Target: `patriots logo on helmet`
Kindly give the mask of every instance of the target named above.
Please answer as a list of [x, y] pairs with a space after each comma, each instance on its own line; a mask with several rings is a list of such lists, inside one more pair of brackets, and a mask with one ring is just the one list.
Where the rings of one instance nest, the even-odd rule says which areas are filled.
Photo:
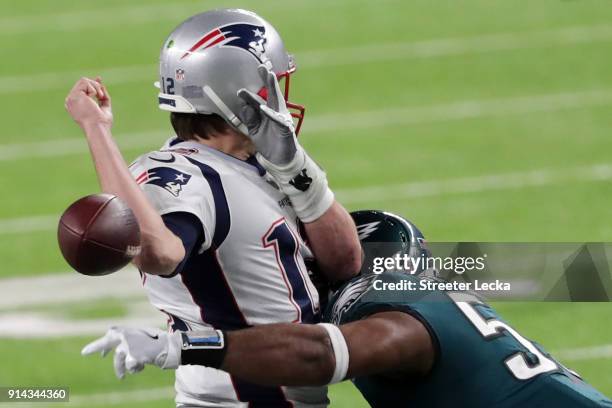
[[251, 54], [262, 64], [265, 59], [265, 46], [266, 42], [265, 31], [265, 27], [246, 23], [237, 23], [216, 28], [208, 32], [189, 49], [180, 59], [184, 59], [188, 57], [196, 51], [209, 49], [215, 46], [222, 47], [235, 47], [243, 49]]
[[188, 174], [169, 167], [159, 167], [147, 170], [140, 174], [136, 179], [137, 184], [152, 184], [163, 188], [174, 196], [178, 198], [183, 186], [187, 184], [191, 177], [192, 176]]

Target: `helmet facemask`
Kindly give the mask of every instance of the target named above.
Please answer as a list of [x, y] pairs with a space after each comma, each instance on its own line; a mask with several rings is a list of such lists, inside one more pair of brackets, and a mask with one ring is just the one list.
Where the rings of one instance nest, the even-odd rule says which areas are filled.
[[[290, 54], [290, 70], [276, 74], [279, 85], [283, 91], [286, 106], [292, 116], [295, 120], [295, 129], [296, 137], [299, 133], [304, 119], [306, 109], [304, 105], [297, 104], [289, 101], [291, 79], [291, 75], [297, 71], [297, 67], [292, 56]], [[262, 87], [257, 93], [262, 99], [267, 100], [267, 91], [265, 87]]]

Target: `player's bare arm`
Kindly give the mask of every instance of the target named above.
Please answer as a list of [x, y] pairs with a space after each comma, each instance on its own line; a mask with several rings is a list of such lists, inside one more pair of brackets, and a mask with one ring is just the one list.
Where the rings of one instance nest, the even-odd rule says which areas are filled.
[[[166, 333], [141, 329], [113, 328], [102, 338], [86, 346], [83, 350], [83, 355], [100, 352], [104, 355], [116, 347], [115, 369], [118, 376], [123, 377], [126, 371], [138, 372], [147, 364], [153, 364], [163, 368], [175, 368], [182, 364], [201, 364], [221, 369], [244, 380], [263, 385], [284, 385], [307, 386], [323, 385], [363, 375], [382, 374], [395, 377], [400, 376], [412, 377], [425, 375], [432, 369], [435, 353], [431, 337], [422, 323], [407, 313], [391, 311], [374, 314], [365, 319], [340, 326], [324, 325], [271, 324], [224, 333], [224, 349], [219, 349], [219, 344], [198, 345], [198, 341], [205, 337], [208, 343], [219, 334], [213, 330], [208, 333]], [[154, 339], [146, 333], [157, 334], [158, 339]]]
[[395, 311], [389, 311], [375, 314], [363, 320], [341, 326], [341, 330], [346, 339], [349, 352], [351, 358], [346, 378], [375, 374], [384, 374], [388, 376], [425, 376], [431, 369], [435, 359], [435, 351], [431, 336], [427, 330], [421, 322], [407, 313]]
[[[227, 333], [228, 347], [221, 369], [246, 380], [267, 385], [320, 385], [330, 383], [336, 366], [336, 353], [326, 330], [319, 325], [302, 325], [278, 324]], [[419, 321], [404, 312], [386, 312], [373, 315], [363, 320], [339, 326], [348, 350], [348, 367], [345, 378], [384, 373], [411, 376], [425, 375], [431, 368], [434, 358], [434, 350], [429, 333]]]
[[171, 273], [184, 257], [185, 253], [181, 240], [172, 233], [164, 224], [162, 219], [149, 202], [132, 177], [111, 133], [113, 119], [110, 94], [100, 79], [81, 78], [74, 86], [66, 98], [65, 105], [68, 112], [85, 133], [100, 184], [103, 192], [113, 194], [125, 200], [134, 212], [138, 220], [141, 231], [141, 253], [133, 261], [140, 269], [152, 274], [162, 275]]
[[310, 244], [321, 270], [330, 281], [346, 280], [357, 274], [361, 266], [361, 250], [355, 225], [348, 213], [335, 199], [328, 186], [326, 174], [308, 155], [298, 142], [293, 123], [276, 76], [267, 66], [262, 64], [257, 71], [266, 87], [267, 100], [263, 99], [258, 95], [245, 89], [238, 90], [238, 95], [244, 102], [240, 116], [257, 150], [259, 162], [277, 182], [282, 191], [291, 199], [296, 214], [305, 225]]
[[347, 210], [339, 202], [334, 201], [327, 211], [319, 218], [313, 222], [305, 224], [306, 233], [309, 239], [310, 246], [315, 255], [319, 266], [327, 278], [332, 281], [345, 281], [356, 275], [360, 268], [362, 260], [359, 242], [355, 225]]
[[[259, 376], [259, 383], [263, 385], [301, 385], [305, 384], [318, 385], [328, 384], [334, 370], [334, 358], [333, 349], [327, 332], [318, 325], [274, 324], [255, 327], [251, 329], [235, 331], [227, 334], [227, 340], [228, 348], [221, 369], [249, 381]], [[261, 372], [267, 372], [263, 377]], [[295, 372], [298, 366], [299, 373]]]

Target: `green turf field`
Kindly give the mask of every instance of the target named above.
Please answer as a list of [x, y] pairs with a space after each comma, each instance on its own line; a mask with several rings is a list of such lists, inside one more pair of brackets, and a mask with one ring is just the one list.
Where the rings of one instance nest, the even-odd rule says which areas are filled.
[[[278, 28], [299, 64], [290, 99], [308, 106], [301, 142], [326, 169], [333, 189], [349, 209], [376, 207], [401, 213], [420, 225], [430, 241], [610, 241], [612, 234], [609, 201], [612, 197], [612, 113], [612, 3], [600, 0], [489, 1], [309, 0], [224, 1], [95, 0], [3, 0], [0, 26], [3, 56], [0, 66], [0, 103], [3, 118], [0, 145], [0, 256], [1, 279], [69, 273], [57, 249], [54, 221], [69, 202], [99, 189], [83, 137], [63, 109], [63, 100], [72, 83], [82, 75], [102, 74], [113, 97], [116, 136], [128, 161], [161, 144], [171, 131], [166, 113], [157, 110], [155, 82], [158, 51], [166, 35], [186, 16], [214, 7], [238, 5], [258, 12]], [[70, 385], [75, 399], [71, 405], [156, 406], [171, 406], [171, 374], [152, 370], [119, 383], [113, 376], [110, 361], [79, 357], [79, 349], [92, 336], [10, 340], [0, 338], [0, 385]], [[498, 305], [503, 315], [526, 335], [561, 353], [561, 359], [606, 393], [612, 396], [612, 352], [572, 354], [576, 350], [612, 344], [612, 328], [604, 323], [612, 310], [609, 304], [504, 304]], [[0, 312], [46, 313], [75, 320], [122, 318], [135, 301], [123, 299], [48, 305], [43, 300], [36, 306], [3, 306]], [[365, 405], [348, 383], [332, 387], [333, 407], [352, 407]]]

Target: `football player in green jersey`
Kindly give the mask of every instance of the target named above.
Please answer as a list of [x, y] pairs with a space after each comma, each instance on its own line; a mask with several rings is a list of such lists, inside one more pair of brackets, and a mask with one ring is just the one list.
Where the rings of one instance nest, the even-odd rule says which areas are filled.
[[376, 211], [352, 212], [364, 248], [365, 258], [361, 275], [346, 283], [333, 294], [320, 325], [272, 324], [234, 331], [177, 332], [171, 334], [153, 330], [113, 328], [105, 336], [85, 347], [82, 353], [107, 352], [116, 347], [115, 369], [120, 378], [127, 372], [138, 372], [148, 363], [164, 368], [175, 368], [182, 364], [197, 364], [221, 369], [238, 378], [264, 385], [321, 385], [351, 379], [372, 407], [612, 407], [611, 401], [557, 361], [538, 345], [522, 336], [504, 321], [492, 308], [470, 293], [433, 290], [388, 290], [425, 279], [434, 279], [432, 271], [414, 270], [412, 274], [390, 271], [379, 274], [372, 273], [371, 268], [373, 258], [405, 254], [414, 258], [430, 256], [423, 236], [413, 224], [393, 214]]

